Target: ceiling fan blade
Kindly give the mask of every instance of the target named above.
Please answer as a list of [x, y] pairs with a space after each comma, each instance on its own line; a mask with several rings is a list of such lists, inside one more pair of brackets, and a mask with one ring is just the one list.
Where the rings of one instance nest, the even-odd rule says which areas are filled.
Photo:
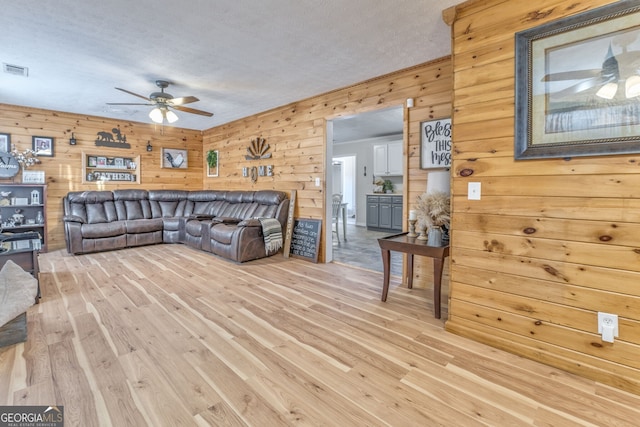
[[122, 88], [115, 87], [115, 89], [119, 90], [134, 96], [144, 99], [148, 101], [151, 101], [148, 97], [137, 94]]
[[588, 79], [557, 92], [551, 94], [555, 97], [565, 97], [577, 94], [593, 88], [603, 83], [601, 77], [593, 77], [595, 78]]
[[208, 112], [187, 107], [182, 106], [170, 105], [170, 107], [175, 109], [181, 111], [189, 113], [201, 115], [210, 117], [213, 116], [213, 113]]
[[548, 81], [546, 82], [556, 81], [575, 80], [591, 78], [601, 75], [601, 69], [592, 69], [590, 70], [578, 70], [548, 74], [543, 77], [542, 81]]
[[144, 103], [105, 103], [108, 105], [137, 105], [152, 106], [156, 104]]
[[172, 105], [182, 105], [199, 101], [198, 97], [192, 96], [186, 96], [188, 97], [173, 98], [168, 101], [167, 102]]

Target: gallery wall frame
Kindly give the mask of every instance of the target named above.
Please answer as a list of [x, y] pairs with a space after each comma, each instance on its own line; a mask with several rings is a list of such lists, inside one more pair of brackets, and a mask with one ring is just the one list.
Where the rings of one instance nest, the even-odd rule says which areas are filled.
[[515, 34], [515, 159], [560, 158], [640, 152], [640, 62], [640, 6], [637, 1], [625, 0], [523, 31]]
[[161, 167], [163, 168], [186, 169], [188, 166], [188, 154], [187, 150], [183, 149], [165, 148], [161, 148]]
[[10, 134], [2, 133], [0, 133], [0, 152], [4, 152], [7, 153], [11, 151], [11, 139]]
[[36, 136], [32, 136], [32, 149], [36, 154], [37, 156], [50, 157], [54, 156], [54, 137]]

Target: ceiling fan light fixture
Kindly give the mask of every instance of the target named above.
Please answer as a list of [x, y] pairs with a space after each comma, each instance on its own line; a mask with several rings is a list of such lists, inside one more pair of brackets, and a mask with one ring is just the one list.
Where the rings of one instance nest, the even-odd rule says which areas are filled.
[[178, 116], [172, 111], [167, 109], [166, 112], [166, 118], [169, 123], [173, 123], [177, 121], [178, 120]]
[[153, 122], [160, 124], [164, 123], [163, 122], [163, 114], [160, 108], [156, 107], [150, 111], [149, 116]]
[[607, 99], [609, 100], [614, 98], [618, 89], [618, 85], [617, 83], [609, 82], [604, 85], [597, 91], [596, 95], [602, 98]]
[[633, 75], [626, 79], [625, 86], [625, 94], [626, 98], [631, 98], [636, 97], [640, 95], [640, 75]]

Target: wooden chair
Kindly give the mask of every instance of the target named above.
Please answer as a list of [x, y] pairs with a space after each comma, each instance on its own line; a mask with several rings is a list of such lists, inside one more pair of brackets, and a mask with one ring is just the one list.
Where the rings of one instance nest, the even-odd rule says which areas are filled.
[[[340, 242], [339, 231], [339, 220], [341, 211], [342, 199], [342, 194], [333, 194], [332, 197], [332, 231], [336, 233], [337, 241]], [[333, 227], [335, 223], [335, 230]]]

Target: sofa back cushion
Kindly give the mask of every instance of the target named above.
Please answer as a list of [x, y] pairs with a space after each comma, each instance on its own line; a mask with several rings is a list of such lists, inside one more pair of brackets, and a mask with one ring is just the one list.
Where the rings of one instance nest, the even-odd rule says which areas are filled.
[[278, 218], [280, 206], [284, 200], [288, 199], [284, 192], [269, 190], [264, 190], [260, 191], [228, 191], [226, 197], [228, 204], [219, 216], [236, 218], [240, 219], [259, 218]]
[[69, 192], [66, 197], [65, 204], [65, 215], [73, 215], [79, 217], [86, 223], [92, 224], [116, 221], [118, 219], [114, 202], [112, 191], [84, 191], [82, 192]]
[[124, 190], [114, 190], [113, 193], [117, 215], [119, 220], [125, 220], [148, 219], [152, 218], [151, 213], [151, 209], [148, 197], [148, 192], [145, 190], [137, 190], [128, 189]]
[[180, 217], [184, 216], [188, 192], [184, 190], [149, 190], [149, 200], [153, 218], [163, 218]]
[[220, 213], [227, 204], [225, 200], [226, 191], [210, 190], [204, 190], [200, 191], [193, 191], [189, 192], [185, 209], [185, 216], [191, 215], [202, 214], [216, 216], [220, 216]]

